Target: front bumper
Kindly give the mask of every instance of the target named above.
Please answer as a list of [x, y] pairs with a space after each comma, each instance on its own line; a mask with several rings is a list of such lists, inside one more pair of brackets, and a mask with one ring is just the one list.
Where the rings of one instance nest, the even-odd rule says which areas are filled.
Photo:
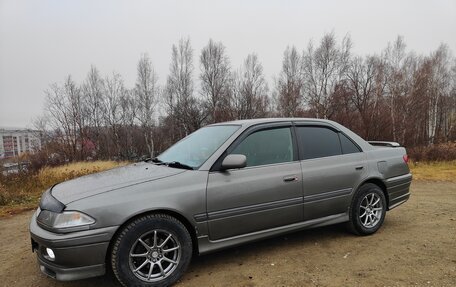
[[[37, 252], [38, 261], [41, 271], [48, 276], [61, 281], [75, 280], [98, 276], [105, 274], [105, 261], [109, 243], [117, 228], [116, 226], [64, 234], [53, 233], [43, 229], [36, 224], [36, 212], [32, 218], [30, 225], [30, 232], [32, 243], [32, 249]], [[52, 249], [55, 255], [55, 259], [51, 259], [46, 252], [46, 248]]]
[[59, 281], [69, 281], [82, 279], [104, 275], [105, 273], [105, 264], [102, 264], [89, 266], [70, 268], [66, 268], [59, 266], [51, 264], [38, 256], [38, 261], [41, 272], [51, 278], [55, 279]]

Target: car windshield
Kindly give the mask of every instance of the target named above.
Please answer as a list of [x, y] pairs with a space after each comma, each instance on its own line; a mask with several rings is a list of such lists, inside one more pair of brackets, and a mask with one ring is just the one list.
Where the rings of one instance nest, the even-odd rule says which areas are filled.
[[202, 128], [189, 135], [172, 146], [156, 158], [163, 163], [177, 163], [191, 167], [195, 169], [200, 167], [234, 132], [241, 127], [237, 125], [221, 125], [217, 126], [211, 126]]

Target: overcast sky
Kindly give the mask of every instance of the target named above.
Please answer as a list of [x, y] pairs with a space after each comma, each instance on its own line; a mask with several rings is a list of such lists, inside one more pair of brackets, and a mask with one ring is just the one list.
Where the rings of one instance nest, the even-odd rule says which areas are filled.
[[11, 126], [20, 127], [31, 126], [31, 119], [42, 113], [44, 101], [44, 91], [52, 82], [62, 82], [69, 73], [79, 82], [83, 81], [91, 65], [95, 65], [104, 76], [115, 71], [123, 76], [127, 86], [132, 87], [136, 76], [136, 65], [141, 53], [148, 53], [159, 76], [161, 85], [166, 81], [171, 53], [171, 46], [183, 37], [190, 37], [194, 51], [196, 73], [199, 68], [197, 57], [209, 38], [220, 41], [225, 45], [233, 67], [238, 68], [248, 53], [256, 52], [262, 62], [267, 80], [271, 86], [275, 75], [280, 71], [283, 52], [287, 45], [294, 45], [300, 50], [307, 46], [309, 40], [319, 41], [324, 33], [334, 31], [339, 39], [349, 32], [354, 43], [353, 51], [361, 55], [378, 53], [399, 35], [404, 36], [408, 48], [420, 54], [427, 54], [436, 49], [442, 42], [447, 43], [452, 51], [456, 53], [456, 1], [379, 0], [375, 1], [315, 1], [234, 1], [111, 1], [80, 0], [76, 1], [48, 0], [0, 0], [0, 126]]

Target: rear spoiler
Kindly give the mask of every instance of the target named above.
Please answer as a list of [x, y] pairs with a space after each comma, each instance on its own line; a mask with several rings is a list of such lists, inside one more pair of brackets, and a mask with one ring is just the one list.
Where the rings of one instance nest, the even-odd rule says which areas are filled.
[[382, 141], [368, 141], [368, 143], [374, 146], [378, 146], [391, 147], [398, 147], [402, 146], [400, 144], [396, 142]]

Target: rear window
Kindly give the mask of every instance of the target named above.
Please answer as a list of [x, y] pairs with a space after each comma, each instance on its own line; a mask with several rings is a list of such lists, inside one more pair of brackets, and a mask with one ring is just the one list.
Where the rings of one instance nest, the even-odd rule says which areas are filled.
[[302, 159], [309, 159], [340, 155], [342, 154], [342, 150], [338, 134], [332, 130], [327, 128], [322, 127], [304, 126], [306, 127], [300, 126], [302, 127], [297, 127], [297, 133], [298, 143], [302, 152]]
[[355, 153], [360, 152], [360, 150], [348, 137], [341, 133], [339, 133], [340, 140], [341, 142], [342, 152], [345, 154]]

